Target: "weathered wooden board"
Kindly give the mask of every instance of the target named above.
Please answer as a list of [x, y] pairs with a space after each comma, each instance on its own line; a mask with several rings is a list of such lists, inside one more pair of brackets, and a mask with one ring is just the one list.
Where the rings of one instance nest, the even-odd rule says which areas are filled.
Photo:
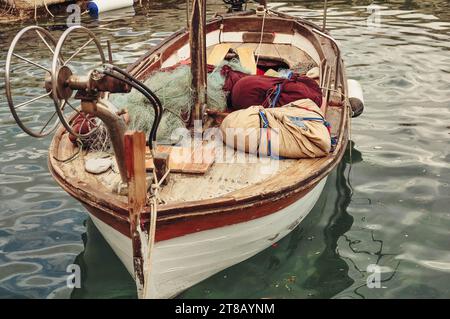
[[[201, 146], [192, 148], [190, 147], [180, 147], [159, 145], [156, 150], [157, 153], [166, 153], [170, 155], [169, 167], [171, 172], [193, 174], [202, 174], [206, 173], [214, 162], [215, 158], [213, 148], [210, 148]], [[148, 170], [154, 170], [153, 162], [151, 158], [150, 150], [147, 147], [146, 168]]]
[[224, 59], [226, 55], [232, 46], [230, 43], [223, 43], [216, 45], [208, 55], [207, 62], [208, 64], [218, 66]]
[[260, 57], [275, 59], [283, 61], [292, 67], [304, 64], [315, 64], [314, 60], [305, 52], [297, 48], [287, 44], [255, 43], [233, 43], [229, 42], [227, 43], [222, 43], [217, 45], [213, 45], [207, 48], [208, 56], [208, 63], [211, 64], [209, 56], [211, 55], [217, 46], [223, 46], [228, 45], [237, 52], [237, 50], [242, 48], [246, 48], [246, 50], [253, 50], [255, 55], [260, 55]]
[[144, 254], [141, 241], [142, 235], [142, 231], [140, 228], [141, 215], [145, 210], [147, 195], [146, 174], [144, 165], [145, 155], [145, 136], [143, 132], [127, 132], [124, 137], [125, 155], [125, 160], [127, 168], [128, 188], [128, 205], [130, 225], [130, 232], [132, 241], [134, 273], [136, 281], [137, 290], [139, 298], [142, 297], [144, 286]]
[[236, 50], [237, 54], [239, 55], [239, 59], [243, 68], [247, 69], [250, 73], [251, 74], [255, 75], [256, 73], [257, 68], [253, 48], [240, 46]]

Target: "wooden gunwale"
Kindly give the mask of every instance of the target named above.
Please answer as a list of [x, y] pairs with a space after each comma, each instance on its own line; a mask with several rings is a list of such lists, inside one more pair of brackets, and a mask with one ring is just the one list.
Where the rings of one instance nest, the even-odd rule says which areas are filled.
[[[143, 81], [168, 58], [188, 42], [189, 38], [188, 30], [185, 28], [179, 30], [170, 36], [164, 41], [160, 43], [154, 48], [145, 54], [135, 62], [131, 64], [127, 67], [127, 71], [135, 75], [141, 66], [145, 65], [146, 61], [151, 61], [155, 56], [160, 55], [160, 63], [155, 63], [147, 67], [144, 72], [139, 74], [138, 78]], [[320, 30], [318, 26], [303, 19], [299, 18], [288, 18], [277, 16], [267, 16], [264, 26], [265, 32], [276, 32], [286, 34], [292, 34], [296, 31], [307, 38], [314, 46], [322, 59], [324, 55], [322, 51], [323, 47], [313, 32], [307, 28], [313, 28]], [[219, 29], [221, 24], [223, 24], [223, 32], [256, 31], [260, 30], [262, 26], [261, 18], [256, 16], [245, 16], [225, 16], [209, 20], [206, 25], [206, 33]]]

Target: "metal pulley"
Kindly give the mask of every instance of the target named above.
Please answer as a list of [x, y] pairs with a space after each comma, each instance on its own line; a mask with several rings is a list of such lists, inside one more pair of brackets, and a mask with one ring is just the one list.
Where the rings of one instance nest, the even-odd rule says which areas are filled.
[[[106, 92], [115, 93], [129, 92], [132, 88], [123, 82], [112, 77], [106, 75], [98, 67], [106, 64], [105, 55], [99, 41], [91, 31], [81, 26], [74, 26], [67, 29], [61, 36], [58, 41], [44, 28], [37, 26], [29, 26], [20, 31], [13, 40], [7, 55], [5, 75], [5, 89], [9, 107], [14, 118], [23, 131], [34, 137], [44, 137], [53, 132], [58, 126], [58, 119], [68, 132], [77, 138], [85, 138], [93, 134], [99, 126], [99, 120], [82, 112], [80, 108], [74, 104], [73, 100], [97, 100], [103, 98]], [[24, 102], [18, 104], [14, 103], [13, 84], [12, 77], [17, 66], [13, 63], [15, 59], [26, 62], [30, 67], [45, 71], [43, 77], [44, 82], [43, 89], [45, 90], [43, 94]], [[48, 50], [51, 68], [34, 61], [33, 57], [28, 57], [30, 50], [24, 54], [16, 52], [19, 44], [30, 35], [38, 36], [38, 40], [44, 43]], [[41, 127], [36, 128], [26, 124], [34, 104], [45, 98], [52, 99], [55, 109]], [[94, 54], [89, 56], [89, 60], [97, 62], [91, 70], [84, 70], [82, 74], [78, 75], [80, 67], [74, 63], [74, 59], [89, 46], [95, 50]], [[84, 133], [73, 129], [72, 124], [75, 111], [75, 116], [81, 117], [88, 122], [89, 131]], [[73, 51], [65, 55], [66, 45], [72, 37], [84, 42]]]
[[[52, 60], [51, 79], [51, 86], [52, 96], [58, 116], [62, 124], [69, 133], [79, 138], [84, 138], [94, 133], [98, 126], [98, 122], [94, 119], [90, 118], [71, 104], [70, 100], [75, 90], [87, 90], [94, 89], [89, 86], [91, 71], [88, 75], [80, 76], [74, 75], [70, 64], [76, 56], [92, 43], [96, 51], [96, 59], [99, 59], [101, 64], [106, 63], [106, 59], [102, 48], [98, 40], [92, 32], [86, 28], [81, 26], [74, 26], [67, 29], [61, 36], [56, 46]], [[87, 40], [66, 59], [63, 57], [65, 44], [69, 37], [77, 33]], [[91, 129], [86, 133], [82, 133], [73, 129], [70, 121], [73, 110], [90, 123]]]
[[[29, 26], [20, 31], [13, 40], [7, 54], [5, 83], [7, 100], [12, 114], [17, 123], [24, 132], [35, 137], [44, 137], [53, 132], [61, 122], [67, 132], [77, 139], [83, 140], [93, 135], [102, 124], [108, 131], [123, 182], [126, 182], [126, 168], [124, 160], [124, 150], [123, 139], [126, 128], [125, 122], [116, 112], [116, 107], [106, 99], [109, 93], [129, 93], [133, 87], [147, 98], [155, 113], [155, 117], [148, 139], [148, 143], [151, 151], [156, 140], [157, 129], [163, 113], [163, 108], [157, 96], [143, 83], [130, 74], [111, 64], [111, 51], [108, 64], [100, 42], [91, 31], [82, 26], [73, 26], [67, 29], [61, 36], [58, 41], [44, 28], [37, 26]], [[13, 63], [15, 59], [19, 59], [31, 67], [45, 72], [41, 75], [43, 83], [43, 94], [18, 104], [14, 102], [12, 77], [19, 68]], [[48, 50], [51, 62], [51, 67], [47, 67], [37, 62], [28, 55], [34, 54], [37, 50], [29, 50], [24, 54], [17, 53], [17, 44], [30, 34], [38, 37]], [[37, 128], [28, 124], [30, 112], [42, 110], [38, 108], [30, 109], [38, 103], [47, 98], [55, 108], [54, 112], [50, 114], [42, 126]], [[64, 53], [68, 42], [73, 39], [83, 42], [66, 58]], [[82, 51], [86, 51], [81, 64], [74, 64], [74, 60]], [[97, 62], [93, 67], [86, 69], [85, 65], [93, 60]], [[89, 46], [94, 49], [94, 55], [87, 55]], [[81, 101], [80, 105], [75, 105], [75, 101]], [[40, 42], [26, 43], [32, 45]]]
[[26, 110], [25, 106], [31, 105], [44, 98], [52, 98], [52, 89], [48, 90], [43, 94], [21, 103], [17, 104], [15, 103], [11, 85], [12, 84], [13, 66], [13, 59], [15, 58], [25, 62], [38, 70], [45, 71], [44, 77], [48, 79], [51, 75], [51, 70], [47, 67], [33, 61], [29, 58], [24, 56], [16, 52], [16, 46], [24, 38], [31, 34], [34, 39], [38, 35], [39, 41], [43, 42], [48, 49], [48, 53], [53, 55], [57, 42], [55, 38], [48, 31], [41, 27], [37, 26], [30, 26], [21, 30], [14, 38], [8, 51], [5, 69], [5, 88], [6, 96], [10, 110], [15, 120], [21, 129], [28, 134], [35, 137], [43, 137], [48, 135], [54, 131], [59, 124], [57, 120], [56, 111], [51, 115], [42, 127], [37, 129], [26, 125], [30, 110]]

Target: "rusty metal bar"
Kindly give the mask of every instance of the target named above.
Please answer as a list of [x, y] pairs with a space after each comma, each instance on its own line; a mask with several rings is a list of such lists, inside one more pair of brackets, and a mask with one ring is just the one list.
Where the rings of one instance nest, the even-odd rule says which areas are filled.
[[125, 159], [124, 138], [126, 126], [122, 118], [110, 110], [113, 108], [108, 106], [109, 101], [105, 100], [93, 101], [85, 101], [83, 100], [81, 104], [81, 108], [83, 112], [91, 114], [101, 119], [105, 125], [109, 133], [115, 156], [122, 182], [127, 183], [127, 172]]

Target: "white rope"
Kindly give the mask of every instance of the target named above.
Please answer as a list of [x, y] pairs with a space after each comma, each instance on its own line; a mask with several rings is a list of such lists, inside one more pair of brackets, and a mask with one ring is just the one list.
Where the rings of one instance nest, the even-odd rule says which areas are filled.
[[[349, 143], [351, 147], [352, 135], [352, 114], [353, 110], [351, 109], [351, 105], [348, 98], [346, 96], [347, 100], [347, 104], [348, 112], [347, 110], [348, 115], [349, 135]], [[350, 165], [352, 165], [353, 164], [352, 159], [352, 149], [353, 148], [349, 147], [349, 157]]]
[[152, 265], [152, 258], [155, 239], [156, 228], [157, 212], [157, 200], [156, 195], [151, 198], [150, 207], [150, 225], [148, 234], [147, 253], [144, 262], [144, 286], [143, 299], [147, 299], [151, 297], [150, 295], [149, 286], [151, 281]]
[[47, 12], [53, 17], [54, 17], [54, 16], [49, 9], [47, 5], [46, 0], [43, 0], [44, 5]]
[[[34, 20], [37, 21], [37, 0], [34, 0]], [[51, 11], [50, 11], [46, 2], [46, 0], [43, 0], [43, 3], [46, 10], [53, 18], [54, 16]]]
[[352, 146], [352, 116], [351, 112], [352, 112], [351, 106], [349, 101], [347, 101], [348, 109], [347, 113], [348, 115], [348, 121], [349, 131], [348, 135], [349, 135], [347, 147], [348, 147], [349, 157], [349, 166], [347, 176], [347, 183], [349, 186], [351, 192], [350, 197], [350, 199], [353, 195], [353, 188], [350, 181], [351, 177], [351, 173], [353, 164], [352, 151], [353, 147]]
[[334, 89], [324, 86], [320, 86], [321, 89], [328, 91], [334, 92], [339, 94], [346, 100], [348, 100], [348, 96], [341, 92], [341, 91]]
[[[158, 210], [157, 209], [158, 203], [160, 199], [159, 191], [162, 183], [170, 173], [170, 167], [158, 182], [156, 174], [156, 169], [153, 170], [154, 183], [151, 185], [152, 189], [153, 195], [150, 200], [150, 225], [148, 235], [147, 250], [147, 254], [144, 261], [144, 287], [143, 298], [146, 299], [151, 298], [151, 293], [149, 290], [151, 279], [153, 250], [155, 242], [155, 238], [157, 217]], [[154, 157], [152, 155], [152, 160]], [[154, 168], [155, 166], [153, 161]]]
[[170, 172], [170, 168], [169, 168], [158, 183], [157, 184], [158, 189], [159, 189], [162, 183], [166, 178]]
[[260, 40], [258, 45], [255, 51], [257, 52], [256, 66], [257, 65], [258, 65], [259, 58], [260, 54], [260, 48], [262, 44], [263, 37], [264, 31], [265, 22], [266, 12], [268, 10], [264, 9], [262, 24]]

